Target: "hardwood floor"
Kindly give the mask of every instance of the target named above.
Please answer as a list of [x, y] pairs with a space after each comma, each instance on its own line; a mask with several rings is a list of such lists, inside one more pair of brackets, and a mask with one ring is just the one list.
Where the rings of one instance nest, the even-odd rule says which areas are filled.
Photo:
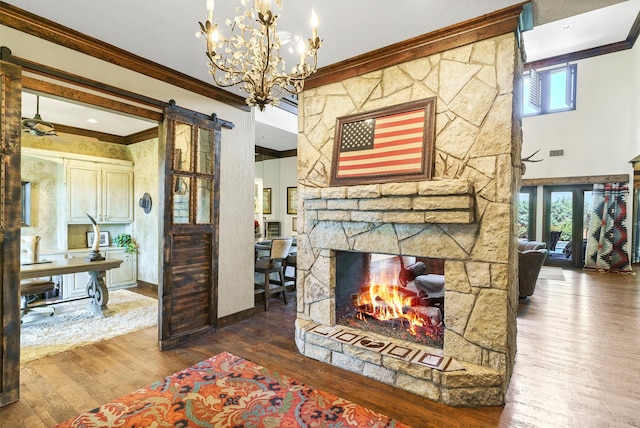
[[638, 276], [545, 268], [533, 296], [520, 302], [518, 318], [518, 352], [505, 406], [486, 408], [451, 408], [299, 355], [294, 343], [295, 298], [292, 293], [288, 306], [274, 298], [269, 312], [260, 312], [256, 317], [221, 329], [214, 335], [195, 342], [189, 347], [162, 352], [158, 351], [155, 327], [24, 364], [21, 370], [21, 400], [0, 410], [0, 427], [49, 427], [173, 373], [225, 350], [395, 418], [416, 427], [640, 427], [640, 334], [640, 296]]

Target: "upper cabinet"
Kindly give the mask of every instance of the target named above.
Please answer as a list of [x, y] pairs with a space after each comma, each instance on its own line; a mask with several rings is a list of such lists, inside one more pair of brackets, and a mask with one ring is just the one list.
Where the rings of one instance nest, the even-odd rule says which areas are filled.
[[125, 223], [133, 221], [133, 167], [129, 165], [120, 165], [72, 160], [67, 160], [65, 166], [65, 179], [67, 191], [68, 215], [67, 222], [72, 223], [86, 223], [88, 219], [86, 214], [90, 215], [99, 223]]

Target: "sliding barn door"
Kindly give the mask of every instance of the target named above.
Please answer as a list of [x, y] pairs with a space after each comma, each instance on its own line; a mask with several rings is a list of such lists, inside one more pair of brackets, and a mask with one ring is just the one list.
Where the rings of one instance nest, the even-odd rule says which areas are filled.
[[20, 164], [21, 102], [21, 67], [0, 61], [0, 182], [0, 320], [2, 332], [2, 346], [0, 350], [1, 377], [0, 388], [0, 407], [19, 400], [20, 346], [20, 317], [19, 313], [20, 249], [21, 171]]
[[221, 127], [207, 117], [178, 108], [172, 103], [166, 110], [160, 141], [160, 185], [164, 190], [159, 211], [162, 217], [159, 222], [162, 238], [161, 268], [159, 282], [161, 303], [159, 337], [161, 350], [171, 348], [213, 331], [217, 327], [218, 233], [219, 178]]

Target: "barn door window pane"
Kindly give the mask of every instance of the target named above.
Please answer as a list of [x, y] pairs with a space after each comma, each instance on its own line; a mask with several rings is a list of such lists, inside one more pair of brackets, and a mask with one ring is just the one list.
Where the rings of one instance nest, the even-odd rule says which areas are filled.
[[200, 128], [198, 131], [197, 154], [197, 158], [196, 173], [213, 175], [214, 156], [213, 143], [213, 132], [209, 130]]
[[173, 176], [173, 223], [178, 224], [184, 224], [189, 223], [190, 215], [190, 179], [188, 176], [176, 175]]
[[192, 141], [192, 126], [185, 124], [177, 123], [175, 129], [174, 158], [174, 171], [191, 171]]
[[213, 181], [209, 179], [198, 178], [197, 181], [196, 206], [196, 224], [210, 224], [212, 221], [212, 206], [211, 202], [213, 199], [212, 191], [213, 187]]

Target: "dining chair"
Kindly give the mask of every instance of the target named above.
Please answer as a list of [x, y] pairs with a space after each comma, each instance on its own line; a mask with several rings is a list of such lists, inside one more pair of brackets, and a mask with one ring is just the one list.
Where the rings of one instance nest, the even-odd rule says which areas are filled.
[[[265, 276], [263, 282], [255, 282], [255, 295], [264, 294], [264, 303], [265, 311], [268, 311], [270, 296], [281, 292], [286, 306], [287, 302], [284, 272], [286, 264], [286, 259], [289, 253], [294, 238], [275, 238], [271, 240], [271, 245], [268, 256], [255, 258], [255, 273]], [[277, 272], [279, 279], [270, 279], [270, 275]]]

